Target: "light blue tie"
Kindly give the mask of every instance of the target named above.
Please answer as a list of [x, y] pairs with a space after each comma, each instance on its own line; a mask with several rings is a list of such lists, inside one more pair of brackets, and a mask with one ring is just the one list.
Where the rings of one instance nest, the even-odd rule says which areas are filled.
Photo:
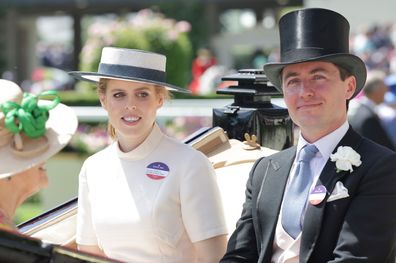
[[296, 169], [296, 172], [286, 193], [283, 203], [281, 219], [282, 225], [286, 232], [295, 239], [301, 231], [302, 227], [301, 222], [302, 222], [301, 218], [308, 196], [313, 177], [310, 167], [310, 162], [315, 155], [318, 151], [315, 145], [307, 145], [302, 148], [299, 155], [298, 162]]

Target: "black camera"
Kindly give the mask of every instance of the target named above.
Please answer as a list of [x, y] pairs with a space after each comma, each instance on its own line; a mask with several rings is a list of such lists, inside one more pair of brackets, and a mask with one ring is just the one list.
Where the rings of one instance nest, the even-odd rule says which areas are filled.
[[234, 138], [243, 141], [246, 133], [250, 136], [255, 135], [259, 144], [265, 147], [277, 150], [281, 150], [289, 147], [293, 145], [293, 124], [288, 113], [287, 109], [271, 103], [271, 97], [276, 96], [281, 97], [281, 93], [274, 86], [269, 83], [267, 78], [262, 70], [254, 69], [243, 69], [234, 74], [223, 77], [221, 81], [226, 81], [232, 83], [226, 88], [216, 90], [218, 94], [233, 95], [235, 99], [233, 103], [222, 108], [213, 109], [213, 126], [218, 126], [224, 129], [230, 139]]

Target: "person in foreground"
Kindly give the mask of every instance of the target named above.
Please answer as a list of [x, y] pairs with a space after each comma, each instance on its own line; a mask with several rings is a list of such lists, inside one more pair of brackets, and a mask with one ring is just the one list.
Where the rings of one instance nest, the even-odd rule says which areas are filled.
[[45, 91], [40, 95], [55, 95], [54, 101], [40, 100], [40, 96], [24, 93], [18, 85], [8, 80], [0, 79], [0, 227], [15, 230], [14, 217], [16, 210], [26, 199], [48, 185], [48, 180], [44, 164], [48, 159], [57, 153], [68, 143], [75, 131], [78, 123], [76, 115], [72, 109], [60, 103], [56, 93], [52, 91]]
[[110, 135], [115, 139], [114, 143], [86, 160], [80, 172], [77, 229], [76, 239], [79, 249], [108, 256], [108, 257], [129, 262], [217, 262], [225, 252], [227, 230], [214, 171], [209, 161], [204, 155], [193, 148], [163, 134], [156, 122], [156, 113], [169, 95], [169, 91], [183, 92], [184, 90], [165, 82], [165, 73], [166, 57], [160, 54], [136, 50], [111, 47], [104, 47], [98, 72], [71, 72], [70, 74], [79, 79], [99, 82], [98, 91], [100, 102], [108, 114]]
[[396, 153], [357, 134], [347, 122], [347, 104], [363, 87], [366, 77], [366, 68], [361, 59], [349, 53], [348, 41], [349, 23], [343, 16], [330, 10], [313, 8], [294, 11], [283, 16], [279, 23], [281, 50], [281, 62], [264, 64], [264, 70], [270, 82], [283, 91], [285, 101], [292, 119], [300, 128], [300, 135], [297, 145], [265, 158], [258, 160], [252, 168], [246, 187], [246, 197], [241, 217], [228, 243], [227, 251], [221, 262], [315, 262], [352, 262], [393, 263], [395, 259], [396, 229]]

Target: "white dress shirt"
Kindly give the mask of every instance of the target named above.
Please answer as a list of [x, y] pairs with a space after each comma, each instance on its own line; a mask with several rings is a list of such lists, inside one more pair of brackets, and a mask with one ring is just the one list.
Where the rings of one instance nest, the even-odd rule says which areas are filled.
[[[341, 126], [332, 132], [313, 143], [317, 147], [318, 151], [315, 157], [311, 160], [310, 165], [311, 170], [314, 176], [310, 191], [315, 187], [321, 173], [330, 156], [339, 142], [344, 136], [350, 127], [346, 120]], [[279, 216], [276, 228], [273, 250], [274, 250], [273, 256], [271, 262], [276, 263], [298, 263], [298, 259], [301, 239], [301, 233], [295, 240], [284, 230]], [[295, 173], [298, 157], [302, 148], [308, 143], [301, 134], [300, 134], [297, 146], [296, 157], [292, 166], [285, 191], [287, 191], [290, 183]], [[282, 206], [279, 215], [281, 215], [283, 204]], [[304, 220], [304, 214], [301, 219]], [[306, 211], [307, 204], [305, 208]]]

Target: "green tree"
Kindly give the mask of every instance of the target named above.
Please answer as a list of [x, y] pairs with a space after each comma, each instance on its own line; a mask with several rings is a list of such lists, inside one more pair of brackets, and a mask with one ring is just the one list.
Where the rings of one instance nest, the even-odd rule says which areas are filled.
[[85, 44], [80, 55], [81, 61], [80, 69], [84, 71], [96, 71], [98, 67], [102, 48], [106, 46], [111, 46], [136, 49], [140, 49], [160, 53], [167, 56], [167, 81], [175, 85], [186, 87], [190, 79], [190, 68], [192, 57], [192, 48], [188, 33], [191, 27], [189, 23], [185, 21], [177, 21], [166, 17], [160, 13], [146, 9], [140, 11], [133, 16], [124, 18], [110, 23], [103, 23], [99, 22], [91, 24], [88, 28]]

